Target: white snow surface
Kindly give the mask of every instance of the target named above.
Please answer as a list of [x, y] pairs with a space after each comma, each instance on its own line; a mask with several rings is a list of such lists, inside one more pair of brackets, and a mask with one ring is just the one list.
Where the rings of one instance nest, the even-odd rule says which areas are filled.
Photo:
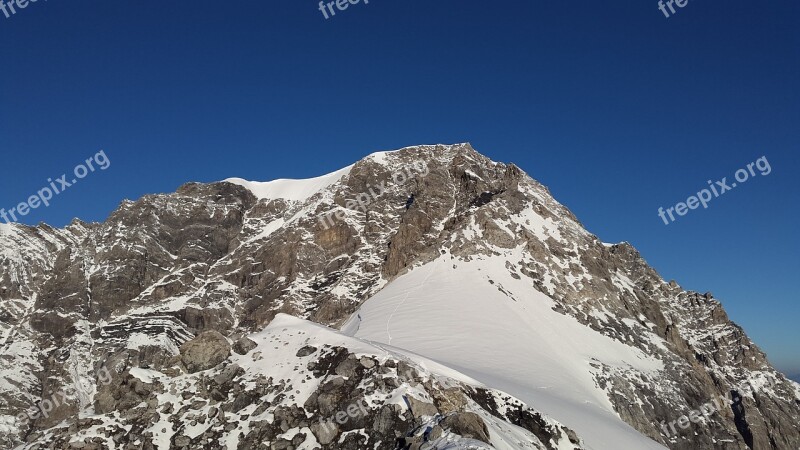
[[[445, 254], [432, 262], [414, 269], [390, 283], [387, 287], [365, 302], [343, 327], [343, 332], [366, 340], [388, 344], [429, 358], [496, 389], [507, 392], [576, 431], [590, 449], [640, 450], [666, 448], [641, 434], [623, 421], [614, 410], [606, 392], [594, 382], [592, 364], [600, 363], [617, 368], [655, 374], [663, 368], [663, 363], [634, 348], [600, 334], [569, 317], [551, 310], [554, 300], [530, 286], [530, 280], [513, 278], [504, 267], [505, 257], [486, 257], [467, 262]], [[509, 295], [499, 291], [501, 286]]]
[[281, 199], [293, 201], [304, 201], [331, 186], [339, 181], [350, 172], [352, 165], [351, 165], [332, 173], [318, 177], [307, 179], [281, 179], [265, 182], [250, 181], [239, 178], [230, 178], [223, 181], [242, 186], [251, 191], [257, 198], [270, 200], [277, 199]]
[[[248, 336], [259, 345], [258, 350], [263, 352], [263, 361], [252, 361], [247, 357], [234, 356], [236, 362], [246, 369], [248, 373], [262, 373], [280, 379], [290, 379], [297, 398], [306, 400], [319, 386], [320, 380], [303, 381], [304, 375], [295, 371], [298, 364], [296, 352], [301, 345], [329, 345], [345, 347], [358, 355], [375, 356], [382, 364], [388, 359], [404, 360], [445, 384], [450, 380], [474, 386], [485, 385], [457, 370], [403, 349], [353, 337], [321, 325], [280, 313], [264, 331]], [[512, 424], [500, 421], [481, 409], [476, 408], [471, 411], [482, 416], [490, 432], [491, 448], [482, 442], [446, 434], [436, 445], [436, 449], [459, 450], [523, 450], [535, 448], [530, 442], [540, 442], [530, 432]], [[424, 400], [425, 397], [416, 393], [417, 389], [404, 383], [387, 402], [396, 404], [403, 409], [407, 408], [402, 395], [411, 395]], [[573, 448], [564, 438], [557, 448], [565, 450]]]

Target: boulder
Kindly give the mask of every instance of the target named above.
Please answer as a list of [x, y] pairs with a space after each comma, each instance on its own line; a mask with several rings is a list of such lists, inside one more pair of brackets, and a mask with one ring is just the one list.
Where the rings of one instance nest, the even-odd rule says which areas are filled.
[[484, 422], [477, 414], [470, 412], [462, 412], [450, 415], [440, 422], [441, 427], [454, 433], [464, 437], [479, 440], [489, 444], [489, 432]]
[[240, 355], [245, 355], [257, 347], [257, 343], [252, 340], [248, 338], [243, 336], [236, 340], [233, 345], [233, 351]]
[[228, 358], [231, 354], [231, 346], [225, 337], [217, 331], [208, 331], [200, 334], [193, 339], [183, 344], [180, 349], [181, 359], [189, 373], [193, 373], [213, 368]]

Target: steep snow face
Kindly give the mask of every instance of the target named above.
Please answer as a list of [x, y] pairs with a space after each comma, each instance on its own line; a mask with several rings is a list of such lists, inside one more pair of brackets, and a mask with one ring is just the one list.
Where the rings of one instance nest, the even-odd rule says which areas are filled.
[[[348, 168], [311, 180], [278, 180], [262, 183], [239, 180], [208, 184], [188, 183], [172, 193], [123, 202], [104, 224], [74, 224], [61, 231], [46, 227], [0, 226], [0, 363], [0, 448], [38, 440], [47, 431], [58, 443], [73, 442], [74, 432], [132, 437], [119, 445], [150, 443], [160, 448], [211, 436], [231, 450], [242, 436], [253, 449], [263, 443], [313, 447], [316, 439], [333, 439], [324, 450], [374, 450], [377, 441], [388, 442], [407, 434], [412, 423], [422, 435], [442, 418], [403, 410], [396, 397], [399, 379], [405, 394], [443, 392], [435, 405], [443, 414], [471, 412], [459, 425], [481, 425], [503, 439], [480, 445], [443, 430], [434, 437], [438, 446], [515, 449], [578, 447], [585, 436], [591, 448], [648, 448], [648, 437], [677, 450], [715, 447], [723, 441], [728, 449], [797, 448], [800, 438], [796, 384], [787, 383], [710, 294], [702, 295], [665, 282], [629, 244], [604, 245], [540, 184], [513, 165], [493, 162], [465, 144], [414, 147], [372, 154]], [[311, 416], [330, 413], [330, 397], [287, 398], [298, 403], [275, 403], [278, 393], [305, 392], [303, 385], [286, 392], [285, 380], [314, 381], [308, 363], [336, 364], [323, 371], [334, 391], [350, 401], [374, 396], [373, 387], [392, 401], [371, 412], [368, 421], [382, 430], [360, 426], [332, 434], [298, 426]], [[179, 354], [182, 344], [211, 329], [235, 341], [269, 326], [270, 339], [248, 358], [265, 365], [282, 360], [283, 366], [273, 370], [232, 356], [227, 362], [241, 365], [243, 383], [231, 383], [227, 367], [217, 367], [205, 375], [189, 374]], [[664, 436], [660, 422], [673, 420], [744, 382], [765, 388], [745, 397], [742, 408], [718, 414], [676, 436]], [[18, 422], [15, 415], [41, 400], [44, 390], [66, 392], [66, 403], [51, 413], [48, 421]], [[374, 355], [363, 364], [378, 364], [384, 351], [399, 361], [349, 377], [352, 362], [335, 360], [353, 356], [329, 346], [346, 345]], [[300, 328], [325, 349], [315, 362], [281, 347], [296, 346]], [[110, 386], [83, 382], [101, 366], [111, 368], [119, 378]], [[444, 387], [423, 384], [442, 376], [459, 387], [457, 412]], [[280, 312], [343, 329], [346, 336], [280, 316]], [[104, 415], [100, 422], [74, 422], [75, 413], [92, 415], [92, 404]], [[218, 375], [230, 392], [197, 388]], [[541, 427], [560, 442], [556, 445], [527, 436]], [[479, 385], [492, 385], [530, 402], [526, 407], [506, 394]], [[577, 436], [555, 425], [551, 417], [577, 428]], [[401, 362], [424, 375], [418, 378], [398, 369]], [[142, 390], [137, 380], [155, 385]], [[191, 424], [177, 431], [172, 423]]]
[[598, 386], [594, 374], [602, 364], [616, 371], [632, 372], [650, 378], [663, 368], [663, 363], [635, 348], [596, 332], [570, 317], [554, 311], [555, 301], [531, 287], [530, 280], [512, 278], [504, 267], [514, 252], [507, 255], [481, 258], [466, 262], [447, 254], [398, 278], [364, 304], [342, 329], [359, 337], [409, 350], [459, 370], [486, 384], [506, 391], [574, 429], [587, 442], [587, 448], [652, 449], [664, 447], [643, 436], [620, 419], [609, 400], [608, 393]]
[[[377, 343], [349, 336], [331, 329], [281, 313], [265, 331], [251, 336], [261, 347], [267, 349], [272, 345], [265, 355], [264, 362], [254, 368], [253, 373], [269, 373], [279, 379], [292, 377], [299, 382], [303, 378], [297, 373], [297, 358], [295, 354], [298, 348], [311, 345], [315, 347], [326, 346], [346, 348], [358, 357], [374, 358], [380, 365], [392, 360], [403, 361], [419, 370], [425, 377], [445, 386], [463, 385], [484, 388], [489, 387], [456, 370], [402, 348]], [[490, 430], [491, 447], [482, 442], [453, 435], [446, 436], [434, 444], [438, 448], [455, 450], [468, 449], [522, 450], [526, 449], [545, 448], [545, 444], [527, 430], [498, 419], [475, 403], [469, 403], [468, 411], [481, 415]], [[410, 383], [403, 385], [387, 396], [388, 402], [403, 410], [407, 409], [409, 402], [403, 398], [411, 396], [420, 401], [426, 401], [427, 393], [420, 391], [423, 386]], [[308, 383], [295, 393], [300, 399], [307, 399], [320, 384]], [[558, 444], [555, 450], [576, 448], [563, 436], [557, 436]], [[387, 403], [378, 401], [379, 395], [373, 395], [369, 401], [371, 407]], [[433, 427], [438, 420], [431, 416], [427, 423]], [[554, 420], [547, 420], [548, 424], [560, 427]], [[497, 396], [506, 396], [504, 392], [496, 391]], [[283, 341], [282, 347], [273, 345]]]
[[265, 182], [259, 182], [244, 180], [240, 178], [230, 178], [223, 181], [245, 187], [253, 193], [257, 198], [262, 199], [273, 200], [280, 199], [294, 201], [304, 201], [318, 193], [323, 191], [332, 185], [338, 182], [351, 171], [352, 165], [323, 176], [307, 179], [281, 179]]

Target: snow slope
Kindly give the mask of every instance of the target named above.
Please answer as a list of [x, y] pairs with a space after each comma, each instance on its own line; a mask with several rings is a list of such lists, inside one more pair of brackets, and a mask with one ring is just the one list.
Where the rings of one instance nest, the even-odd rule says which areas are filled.
[[[306, 404], [331, 377], [314, 376], [308, 365], [320, 358], [320, 353], [332, 347], [344, 347], [362, 359], [366, 358], [380, 366], [390, 361], [403, 361], [438, 385], [455, 386], [462, 384], [483, 388], [478, 381], [433, 361], [406, 351], [348, 336], [329, 328], [285, 314], [279, 314], [265, 330], [249, 336], [257, 346], [245, 355], [232, 354], [228, 365], [206, 372], [169, 376], [159, 371], [137, 367], [129, 370], [131, 376], [146, 384], [157, 384], [167, 387], [149, 400], [158, 403], [159, 414], [146, 431], [154, 436], [153, 442], [157, 450], [168, 450], [177, 436], [185, 436], [192, 439], [213, 435], [213, 429], [226, 426], [213, 419], [217, 410], [224, 409], [223, 405], [202, 401], [183, 394], [194, 393], [228, 373], [241, 373], [239, 381], [246, 386], [248, 392], [259, 392], [259, 383], [265, 379], [276, 380], [282, 387], [239, 409], [229, 408], [225, 413], [237, 428], [211, 444], [225, 444], [228, 449], [251, 448], [243, 438], [265, 421], [277, 421], [274, 411], [263, 407], [266, 402], [273, 406], [298, 407]], [[446, 432], [434, 442], [438, 450], [535, 450], [539, 449], [572, 450], [577, 448], [562, 434], [557, 444], [544, 443], [527, 430], [499, 419], [480, 407], [477, 403], [470, 402], [466, 409], [481, 416], [489, 432], [491, 445]], [[431, 399], [421, 384], [401, 382], [390, 393], [374, 389], [364, 398], [367, 408], [380, 408], [385, 405], [393, 405], [402, 410], [408, 410], [407, 398], [412, 397], [421, 402]], [[98, 421], [96, 426], [69, 435], [69, 442], [75, 444], [91, 439], [103, 442], [110, 448], [115, 448], [114, 442], [103, 434], [102, 429], [120, 426], [111, 415], [93, 414], [89, 411], [81, 416]], [[282, 430], [281, 437], [290, 438], [300, 433], [310, 437], [294, 449], [313, 450], [320, 447], [308, 426], [290, 427]], [[430, 421], [423, 424], [434, 426], [441, 417], [425, 416]], [[300, 348], [314, 350], [302, 356], [297, 355]], [[492, 390], [495, 396], [508, 398], [506, 393]], [[398, 378], [397, 368], [386, 376]], [[348, 431], [367, 434], [367, 428]], [[546, 425], [561, 425], [547, 418]], [[54, 430], [50, 430], [43, 438], [50, 439]], [[32, 443], [18, 449], [36, 448]], [[177, 411], [177, 417], [162, 411]], [[130, 431], [130, 425], [121, 424], [121, 428]], [[207, 420], [195, 420], [198, 416], [211, 418]]]
[[[242, 186], [251, 191], [257, 198], [270, 200], [279, 199], [294, 201], [304, 201], [325, 190], [339, 181], [345, 176], [349, 174], [354, 165], [350, 165], [334, 172], [317, 177], [306, 179], [279, 179], [265, 182], [251, 181], [240, 178], [229, 178], [222, 181]], [[403, 151], [415, 147], [408, 147], [402, 149], [370, 153], [364, 160], [370, 160], [378, 164], [386, 165], [393, 156], [400, 155]]]
[[[443, 382], [450, 385], [453, 381], [474, 386], [482, 386], [482, 384], [458, 371], [403, 349], [378, 344], [362, 339], [351, 337], [324, 326], [283, 314], [279, 314], [271, 324], [262, 332], [250, 336], [264, 352], [262, 361], [248, 361], [248, 357], [236, 357], [236, 361], [250, 373], [263, 373], [281, 379], [291, 379], [298, 399], [308, 398], [318, 386], [318, 383], [303, 381], [303, 373], [297, 373], [298, 362], [295, 350], [304, 345], [320, 346], [324, 345], [345, 347], [358, 355], [364, 355], [377, 358], [381, 362], [391, 359], [404, 360]], [[444, 436], [436, 447], [442, 450], [494, 449], [499, 450], [518, 450], [534, 448], [530, 443], [538, 441], [534, 436], [522, 428], [498, 420], [473, 404], [472, 410], [482, 416], [490, 432], [492, 448], [481, 442], [456, 436]], [[405, 409], [404, 395], [418, 395], [414, 387], [403, 384], [391, 397], [389, 401]], [[575, 448], [566, 440], [562, 440], [557, 449], [570, 449]], [[368, 398], [370, 403], [376, 399]]]
[[505, 257], [499, 256], [465, 262], [446, 254], [432, 262], [414, 269], [390, 283], [386, 288], [367, 301], [343, 328], [344, 333], [406, 349], [437, 361], [472, 377], [485, 384], [507, 392], [573, 429], [587, 442], [587, 448], [602, 449], [635, 450], [664, 448], [624, 423], [614, 411], [605, 391], [596, 385], [592, 375], [595, 363], [602, 363], [617, 369], [653, 374], [662, 368], [662, 363], [634, 348], [597, 333], [568, 316], [552, 311], [553, 300], [533, 288], [525, 278], [517, 281], [504, 269]]
[[260, 182], [250, 181], [239, 178], [230, 178], [223, 181], [242, 186], [250, 190], [258, 199], [281, 199], [295, 201], [304, 201], [334, 184], [350, 172], [352, 165], [331, 173], [318, 177], [307, 179], [281, 179], [265, 182]]

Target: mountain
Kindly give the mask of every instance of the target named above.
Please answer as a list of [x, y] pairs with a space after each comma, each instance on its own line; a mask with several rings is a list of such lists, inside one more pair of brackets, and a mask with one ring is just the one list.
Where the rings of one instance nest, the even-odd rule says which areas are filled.
[[339, 171], [315, 179], [255, 182], [235, 178], [212, 184], [188, 183], [173, 193], [124, 202], [102, 223], [75, 222], [64, 228], [0, 225], [0, 399], [0, 440], [5, 448], [166, 449], [592, 449], [796, 449], [800, 443], [800, 386], [776, 371], [740, 327], [730, 321], [718, 299], [664, 281], [629, 243], [607, 244], [593, 235], [540, 184], [513, 165], [490, 161], [467, 144], [413, 147], [377, 153]]

